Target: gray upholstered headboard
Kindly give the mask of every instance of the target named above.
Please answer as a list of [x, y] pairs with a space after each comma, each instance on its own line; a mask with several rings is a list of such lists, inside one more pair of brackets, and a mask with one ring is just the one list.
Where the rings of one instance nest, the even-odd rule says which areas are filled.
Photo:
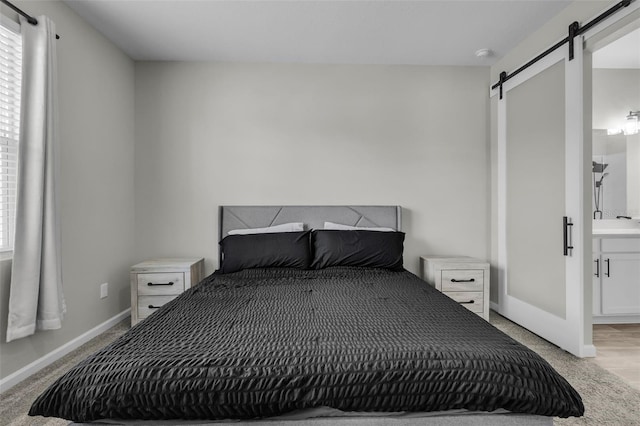
[[397, 230], [401, 230], [401, 206], [396, 206], [219, 206], [219, 241], [226, 236], [228, 231], [234, 229], [258, 228], [293, 222], [303, 222], [307, 229], [321, 229], [326, 221], [355, 226], [372, 227], [388, 227]]

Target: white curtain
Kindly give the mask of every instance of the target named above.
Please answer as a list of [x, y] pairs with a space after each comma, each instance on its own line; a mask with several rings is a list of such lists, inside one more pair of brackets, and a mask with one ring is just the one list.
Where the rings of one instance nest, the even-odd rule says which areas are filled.
[[47, 16], [38, 16], [38, 25], [32, 25], [21, 18], [23, 53], [21, 116], [19, 151], [17, 204], [14, 249], [12, 265], [7, 336], [7, 342], [33, 334], [37, 330], [57, 329], [61, 327], [63, 316], [66, 310], [62, 288], [62, 278], [60, 256], [60, 239], [56, 187], [58, 178], [57, 127], [57, 75], [55, 25]]

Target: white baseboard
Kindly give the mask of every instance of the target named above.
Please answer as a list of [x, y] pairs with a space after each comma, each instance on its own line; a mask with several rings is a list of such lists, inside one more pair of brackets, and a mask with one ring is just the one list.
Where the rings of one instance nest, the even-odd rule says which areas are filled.
[[130, 315], [131, 308], [129, 308], [68, 342], [31, 363], [4, 378], [0, 380], [0, 393], [4, 392], [16, 385], [30, 376], [61, 358], [90, 340], [116, 325]]
[[596, 347], [593, 345], [584, 345], [582, 346], [581, 357], [583, 357], [583, 358], [587, 357], [589, 358], [596, 357]]
[[593, 324], [615, 324], [636, 323], [640, 323], [640, 315], [617, 315], [597, 316], [593, 315]]

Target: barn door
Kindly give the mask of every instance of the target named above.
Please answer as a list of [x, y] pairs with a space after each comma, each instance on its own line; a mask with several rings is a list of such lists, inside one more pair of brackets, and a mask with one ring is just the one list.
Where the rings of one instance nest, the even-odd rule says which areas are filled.
[[582, 70], [583, 62], [581, 36], [574, 39], [574, 58], [570, 60], [567, 46], [558, 49], [503, 84], [502, 98], [498, 100], [498, 244], [499, 300], [496, 308], [504, 316], [577, 356], [585, 356], [583, 325], [583, 256], [583, 227], [592, 225], [583, 221], [583, 137]]

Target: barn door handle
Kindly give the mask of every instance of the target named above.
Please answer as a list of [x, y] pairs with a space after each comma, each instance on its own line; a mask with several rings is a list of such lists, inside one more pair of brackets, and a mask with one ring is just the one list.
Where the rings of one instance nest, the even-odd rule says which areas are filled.
[[570, 250], [573, 250], [574, 247], [571, 245], [571, 227], [574, 225], [569, 220], [568, 216], [563, 216], [563, 246], [564, 256], [570, 256]]

